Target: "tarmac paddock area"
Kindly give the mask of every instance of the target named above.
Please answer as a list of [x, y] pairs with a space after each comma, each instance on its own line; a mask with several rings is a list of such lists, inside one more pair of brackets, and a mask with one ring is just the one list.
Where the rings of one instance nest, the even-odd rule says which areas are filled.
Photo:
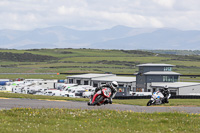
[[200, 114], [200, 107], [195, 107], [173, 106], [168, 106], [170, 107], [164, 106], [140, 106], [132, 105], [114, 104], [110, 104], [98, 106], [89, 106], [88, 107], [87, 102], [69, 101], [57, 101], [47, 100], [29, 99], [12, 98], [6, 99], [8, 98], [0, 98], [0, 109], [22, 108], [59, 108], [78, 109], [96, 109], [94, 110], [103, 109], [123, 111], [142, 112], [150, 113], [159, 112], [172, 112], [191, 113], [195, 113]]

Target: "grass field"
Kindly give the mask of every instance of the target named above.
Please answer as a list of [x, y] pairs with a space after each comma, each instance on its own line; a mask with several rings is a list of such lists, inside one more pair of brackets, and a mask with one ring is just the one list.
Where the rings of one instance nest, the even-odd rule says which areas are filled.
[[[163, 133], [170, 132], [180, 133], [185, 132], [190, 132], [195, 133], [200, 132], [200, 114], [196, 114], [178, 113], [179, 112], [171, 113], [140, 113], [129, 111], [95, 110], [66, 109], [59, 109], [55, 108], [45, 109], [19, 108], [15, 108], [10, 110], [0, 110], [0, 132], [5, 133], [21, 132], [28, 133], [42, 132], [43, 133], [53, 133], [76, 132], [91, 133], [95, 132], [100, 133], [104, 133], [111, 132], [109, 133], [140, 132], [142, 133], [147, 132], [149, 133], [154, 132], [159, 132]], [[8, 93], [0, 92], [0, 97], [9, 98], [24, 98], [50, 100], [67, 100], [84, 101], [88, 101], [88, 99], [82, 98], [72, 98], [52, 96], [45, 96], [24, 94], [20, 94]], [[170, 103], [161, 106], [200, 106], [200, 99], [169, 99]], [[149, 99], [142, 99], [120, 100], [114, 99], [113, 102], [115, 104], [129, 104], [134, 105], [145, 106]]]
[[[5, 57], [0, 59], [0, 73], [60, 73], [100, 73], [111, 72], [116, 74], [120, 74], [125, 73], [130, 74], [137, 73], [138, 69], [136, 65], [144, 63], [165, 63], [169, 64], [178, 65], [173, 70], [182, 74], [200, 74], [200, 66], [199, 59], [200, 61], [200, 56], [196, 56], [166, 55], [151, 53], [137, 50], [131, 50], [127, 51], [123, 50], [109, 50], [87, 49], [38, 49], [36, 50], [0, 50], [0, 54], [1, 53], [13, 54], [11, 57]], [[41, 59], [37, 61], [32, 59], [31, 56], [29, 58], [23, 59], [24, 53], [28, 53], [34, 55], [41, 56]], [[4, 78], [8, 78], [10, 77], [4, 74]], [[37, 75], [37, 78], [41, 78], [41, 75]], [[28, 76], [31, 78], [33, 75]], [[47, 59], [46, 56], [50, 56]]]
[[26, 74], [27, 75], [23, 74], [17, 74], [9, 75], [11, 74], [7, 75], [1, 75], [0, 73], [0, 79], [4, 79], [8, 78], [6, 79], [16, 80], [16, 78], [32, 79], [66, 79], [66, 76], [68, 75], [58, 75], [54, 74], [50, 75], [52, 74], [45, 75], [33, 74], [34, 75]]
[[38, 132], [45, 133], [67, 133], [65, 132], [73, 133], [77, 132], [90, 133], [95, 133], [93, 132], [102, 133], [134, 133], [139, 132], [144, 133], [159, 132], [163, 133], [170, 132], [193, 132], [195, 133], [200, 132], [200, 114], [170, 113], [137, 113], [129, 111], [121, 111], [99, 110], [88, 110], [56, 109], [41, 109], [19, 108], [8, 110], [0, 110], [0, 127], [2, 133], [11, 133], [15, 132], [32, 133]]

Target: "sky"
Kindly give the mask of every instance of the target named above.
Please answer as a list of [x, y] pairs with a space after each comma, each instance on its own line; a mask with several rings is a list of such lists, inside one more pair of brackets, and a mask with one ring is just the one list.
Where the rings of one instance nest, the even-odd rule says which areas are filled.
[[175, 28], [183, 30], [200, 30], [200, 0], [0, 0], [0, 29], [27, 30], [31, 30], [37, 28], [42, 28], [54, 26], [64, 26], [70, 28], [81, 30], [98, 30], [105, 29], [113, 27], [117, 25], [122, 25], [131, 27], [136, 28]]

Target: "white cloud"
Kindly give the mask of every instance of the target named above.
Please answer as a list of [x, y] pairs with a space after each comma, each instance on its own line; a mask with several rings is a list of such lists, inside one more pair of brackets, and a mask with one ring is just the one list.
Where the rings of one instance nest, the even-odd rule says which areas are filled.
[[78, 29], [103, 29], [111, 27], [117, 25], [124, 25], [134, 27], [169, 27], [183, 29], [200, 29], [200, 19], [199, 12], [200, 14], [200, 9], [198, 5], [200, 5], [200, 1], [194, 0], [139, 0], [135, 1], [131, 0], [78, 0], [61, 0], [57, 1], [53, 0], [0, 0], [0, 29], [24, 29], [22, 30], [30, 29], [46, 27], [51, 26], [63, 26], [72, 27]]
[[154, 27], [159, 28], [163, 28], [164, 26], [162, 23], [162, 22], [155, 18], [150, 18], [150, 24]]
[[175, 0], [154, 0], [152, 1], [164, 7], [171, 8], [172, 8], [175, 2]]

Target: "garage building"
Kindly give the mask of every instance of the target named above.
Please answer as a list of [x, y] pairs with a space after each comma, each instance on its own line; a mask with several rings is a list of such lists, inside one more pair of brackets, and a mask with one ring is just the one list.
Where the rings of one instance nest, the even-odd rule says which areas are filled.
[[158, 91], [160, 89], [165, 88], [163, 87], [167, 85], [169, 88], [170, 93], [173, 95], [200, 95], [200, 83], [188, 82], [175, 82], [171, 83], [161, 82], [153, 82], [151, 83], [151, 87], [154, 91]]
[[114, 74], [83, 74], [79, 75], [67, 76], [67, 83], [72, 84], [85, 85], [89, 85], [94, 87], [98, 87], [102, 85], [103, 84], [111, 83], [113, 81], [117, 81], [119, 85], [118, 90], [118, 91], [117, 95], [119, 96], [123, 95], [124, 96], [129, 96], [131, 90], [135, 89], [136, 83], [136, 77], [129, 77], [117, 76]]

